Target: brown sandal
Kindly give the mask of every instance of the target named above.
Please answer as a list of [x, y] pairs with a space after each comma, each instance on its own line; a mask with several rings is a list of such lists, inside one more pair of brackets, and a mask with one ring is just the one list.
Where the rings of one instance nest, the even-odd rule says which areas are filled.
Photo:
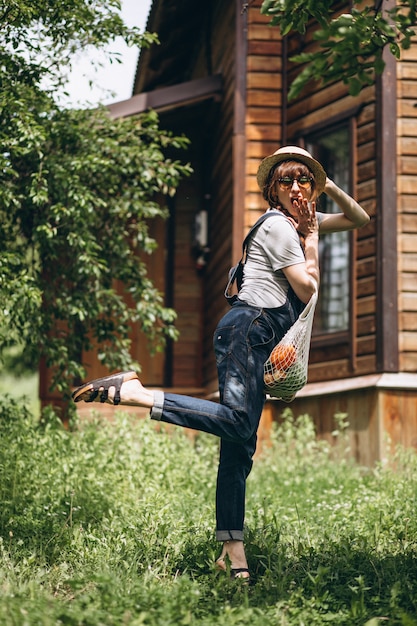
[[108, 398], [108, 392], [110, 387], [115, 387], [115, 393], [113, 401], [114, 406], [120, 404], [121, 399], [120, 392], [122, 384], [127, 381], [137, 379], [139, 379], [135, 371], [129, 371], [125, 372], [122, 372], [85, 383], [76, 389], [72, 394], [72, 398], [74, 402], [79, 402], [83, 394], [90, 392], [90, 396], [83, 401], [88, 402], [94, 402], [98, 395], [101, 403], [105, 403]]

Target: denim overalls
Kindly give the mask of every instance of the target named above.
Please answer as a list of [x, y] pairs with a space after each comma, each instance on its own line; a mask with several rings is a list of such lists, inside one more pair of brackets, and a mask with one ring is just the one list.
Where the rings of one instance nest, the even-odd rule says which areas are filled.
[[220, 321], [215, 331], [213, 340], [219, 379], [220, 403], [212, 401], [159, 391], [155, 392], [155, 404], [151, 411], [151, 418], [213, 434], [221, 438], [220, 457], [217, 480], [216, 501], [216, 538], [220, 541], [234, 539], [243, 541], [246, 479], [252, 468], [252, 460], [256, 447], [258, 425], [265, 400], [263, 365], [275, 345], [295, 321], [304, 306], [290, 288], [286, 303], [279, 308], [265, 309], [248, 305], [238, 299]]

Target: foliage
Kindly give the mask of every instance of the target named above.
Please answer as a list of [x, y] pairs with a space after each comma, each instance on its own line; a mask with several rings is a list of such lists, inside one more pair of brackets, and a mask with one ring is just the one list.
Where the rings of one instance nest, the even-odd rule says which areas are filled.
[[297, 626], [312, 625], [374, 626], [386, 622], [405, 626], [416, 624], [417, 602], [416, 540], [417, 458], [414, 451], [399, 450], [390, 464], [361, 469], [346, 457], [346, 440], [342, 437], [336, 448], [317, 440], [309, 416], [295, 417], [287, 410], [270, 443], [262, 446], [248, 482], [247, 551], [254, 584], [249, 587], [212, 570], [219, 549], [213, 539], [215, 486], [218, 440], [202, 433], [193, 439], [179, 429], [170, 428], [120, 412], [112, 423], [97, 416], [70, 433], [52, 418], [40, 424], [26, 410], [7, 398], [0, 408], [0, 448], [1, 490], [0, 527], [0, 622], [6, 626], [65, 624], [91, 626], [202, 624], [211, 625]]
[[155, 347], [161, 347], [166, 337], [176, 337], [174, 312], [164, 306], [163, 298], [146, 275], [145, 257], [154, 251], [155, 243], [148, 233], [149, 220], [167, 217], [167, 211], [156, 200], [168, 194], [173, 195], [180, 179], [191, 171], [189, 166], [181, 164], [174, 154], [182, 156], [188, 140], [159, 130], [157, 114], [150, 112], [134, 118], [113, 120], [104, 107], [93, 110], [63, 110], [54, 96], [65, 82], [66, 72], [76, 51], [87, 46], [103, 47], [118, 37], [123, 37], [129, 45], [146, 46], [156, 41], [156, 37], [125, 26], [119, 14], [120, 0], [87, 2], [80, 0], [51, 3], [45, 0], [36, 3], [18, 0], [1, 7], [0, 61], [2, 69], [0, 80], [0, 173], [1, 258], [0, 263], [0, 350], [4, 356], [17, 345], [23, 347], [25, 363], [37, 365], [42, 357], [55, 373], [54, 385], [68, 396], [69, 385], [76, 378], [85, 376], [80, 363], [82, 351], [90, 349], [92, 342], [100, 347], [99, 357], [110, 369], [131, 367], [129, 327], [137, 322]]
[[120, 0], [95, 1], [75, 0], [62, 0], [57, 6], [42, 0], [34, 4], [24, 0], [13, 0], [13, 2], [2, 2], [0, 9], [2, 28], [2, 48], [4, 53], [11, 56], [10, 62], [21, 65], [22, 69], [35, 76], [42, 74], [59, 82], [62, 77], [61, 70], [63, 66], [70, 66], [77, 51], [88, 47], [101, 48], [114, 41], [116, 37], [121, 37], [131, 46], [148, 46], [157, 40], [156, 36], [149, 33], [141, 33], [137, 27], [130, 28], [125, 25], [120, 14], [121, 4]]
[[[305, 65], [291, 85], [288, 98], [293, 99], [298, 95], [309, 81], [314, 80], [326, 83], [336, 80], [341, 80], [348, 85], [350, 95], [357, 95], [363, 87], [372, 83], [375, 74], [381, 74], [385, 65], [383, 54], [386, 47], [398, 60], [401, 50], [410, 47], [412, 37], [415, 33], [416, 17], [416, 4], [414, 0], [406, 0], [385, 11], [382, 7], [382, 1], [358, 9], [353, 7], [350, 13], [334, 13], [336, 2], [332, 0], [313, 0], [309, 2], [298, 0], [264, 0], [261, 12], [272, 17], [271, 25], [279, 25], [283, 37], [292, 30], [304, 34], [309, 23], [315, 22], [318, 26], [312, 38], [318, 43], [318, 48], [311, 52], [303, 52], [291, 57], [291, 61]], [[361, 4], [360, 0], [355, 0], [354, 5]]]

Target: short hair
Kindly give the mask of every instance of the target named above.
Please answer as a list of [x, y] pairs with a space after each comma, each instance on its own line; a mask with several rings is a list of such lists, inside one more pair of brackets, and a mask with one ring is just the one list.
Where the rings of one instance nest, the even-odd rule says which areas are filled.
[[307, 176], [312, 179], [311, 188], [312, 199], [315, 198], [316, 187], [314, 174], [308, 167], [308, 166], [298, 161], [290, 160], [280, 162], [270, 170], [265, 184], [263, 190], [263, 197], [268, 202], [270, 207], [275, 208], [279, 206], [278, 187], [278, 179], [288, 176], [294, 178], [297, 176]]

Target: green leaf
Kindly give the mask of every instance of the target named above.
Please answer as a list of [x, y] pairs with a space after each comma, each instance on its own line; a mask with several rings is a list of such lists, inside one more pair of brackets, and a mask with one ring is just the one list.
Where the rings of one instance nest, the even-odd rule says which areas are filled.
[[[307, 2], [301, 3], [295, 0], [268, 2], [268, 13], [279, 9], [286, 25], [291, 25], [291, 30], [303, 34], [307, 23], [311, 24], [310, 33], [319, 47], [315, 52], [301, 52], [291, 57], [291, 62], [306, 65], [289, 88], [289, 100], [296, 98], [310, 81], [315, 80], [326, 83], [339, 80], [349, 84], [352, 95], [360, 92], [359, 85], [370, 85], [374, 77], [371, 71], [364, 71], [364, 66], [369, 70], [368, 60], [374, 60], [375, 73], [381, 73], [384, 68], [382, 53], [387, 46], [396, 59], [400, 59], [400, 50], [409, 48], [416, 33], [416, 2], [408, 0], [385, 13], [376, 12], [373, 6], [361, 6], [360, 10], [354, 7], [350, 13], [339, 14], [335, 11], [334, 2]], [[279, 26], [283, 29], [283, 20]], [[291, 32], [286, 29], [285, 34]]]
[[374, 65], [375, 71], [378, 74], [382, 74], [385, 67], [385, 61], [381, 58], [383, 57], [378, 55], [375, 59]]
[[355, 96], [359, 95], [359, 94], [362, 89], [363, 85], [361, 81], [356, 78], [351, 78], [348, 80], [349, 92], [350, 96]]

